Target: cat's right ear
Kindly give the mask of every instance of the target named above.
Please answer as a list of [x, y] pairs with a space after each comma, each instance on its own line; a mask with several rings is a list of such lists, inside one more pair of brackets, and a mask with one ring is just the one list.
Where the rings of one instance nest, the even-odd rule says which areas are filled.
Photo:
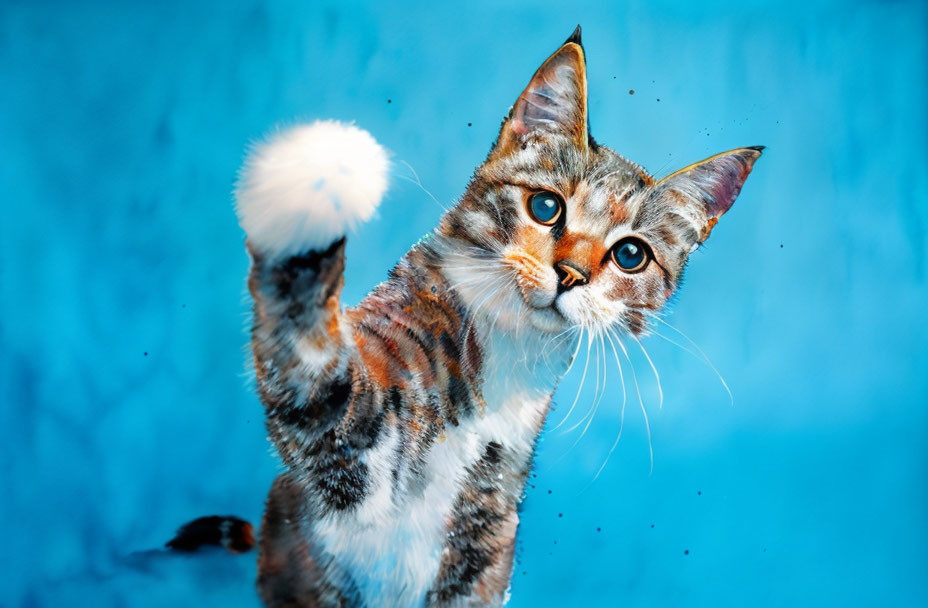
[[548, 58], [537, 71], [512, 108], [508, 117], [503, 124], [498, 140], [491, 154], [491, 159], [504, 156], [523, 146], [529, 139], [548, 136], [566, 136], [585, 153], [588, 149], [587, 88], [585, 57], [580, 38], [580, 25], [557, 51]]

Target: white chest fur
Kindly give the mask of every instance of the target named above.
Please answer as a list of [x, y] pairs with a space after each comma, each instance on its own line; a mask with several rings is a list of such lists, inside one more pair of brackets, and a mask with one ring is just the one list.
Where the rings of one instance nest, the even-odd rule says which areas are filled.
[[485, 412], [464, 424], [446, 430], [445, 440], [434, 444], [426, 458], [424, 491], [412, 497], [396, 496], [391, 471], [399, 435], [393, 427], [380, 444], [366, 455], [374, 490], [357, 509], [347, 513], [331, 514], [313, 524], [313, 535], [351, 576], [368, 606], [382, 605], [384, 598], [391, 598], [390, 603], [399, 606], [421, 606], [436, 578], [446, 540], [448, 522], [457, 496], [470, 468], [481, 458], [488, 443], [494, 441], [524, 457], [526, 461], [530, 458], [557, 380], [566, 365], [567, 353], [543, 353], [544, 339], [492, 334], [485, 344], [483, 395], [487, 405]]

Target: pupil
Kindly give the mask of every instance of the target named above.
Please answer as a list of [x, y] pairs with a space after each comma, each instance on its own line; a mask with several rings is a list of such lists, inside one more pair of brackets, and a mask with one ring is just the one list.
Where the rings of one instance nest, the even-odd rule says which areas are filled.
[[628, 269], [635, 268], [641, 263], [643, 255], [642, 249], [633, 243], [625, 243], [619, 250], [619, 262], [622, 267]]
[[549, 195], [539, 194], [534, 197], [532, 204], [533, 212], [538, 220], [544, 222], [549, 221], [557, 214], [557, 201]]

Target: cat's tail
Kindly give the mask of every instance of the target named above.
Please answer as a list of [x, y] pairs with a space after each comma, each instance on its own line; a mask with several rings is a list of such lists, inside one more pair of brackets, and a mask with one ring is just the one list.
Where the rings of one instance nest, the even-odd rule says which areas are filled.
[[252, 549], [255, 543], [255, 539], [253, 526], [249, 522], [234, 516], [208, 516], [198, 518], [181, 526], [172, 539], [165, 543], [166, 548], [181, 552], [193, 552], [205, 546], [214, 546], [223, 547], [233, 553], [243, 553]]

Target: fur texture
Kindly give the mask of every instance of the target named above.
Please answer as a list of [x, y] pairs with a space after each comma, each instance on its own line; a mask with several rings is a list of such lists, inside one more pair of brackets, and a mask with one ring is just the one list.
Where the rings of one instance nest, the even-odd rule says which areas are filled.
[[[281, 134], [256, 152], [243, 172], [238, 209], [253, 261], [248, 285], [254, 298], [253, 352], [259, 393], [266, 410], [268, 431], [287, 468], [270, 490], [260, 542], [259, 590], [270, 606], [498, 606], [507, 600], [521, 497], [553, 393], [584, 339], [617, 355], [626, 340], [637, 340], [678, 286], [687, 259], [733, 202], [761, 149], [744, 147], [709, 159], [657, 182], [641, 168], [591, 139], [587, 127], [585, 59], [577, 31], [536, 73], [514, 105], [487, 160], [476, 171], [461, 200], [443, 217], [436, 231], [403, 257], [387, 278], [354, 309], [341, 308], [346, 229], [370, 215], [382, 192], [386, 159], [381, 148], [355, 128], [322, 123]], [[631, 239], [638, 244], [625, 257], [642, 256], [643, 264], [621, 266], [618, 248]], [[542, 194], [555, 212], [539, 217], [534, 201]]]
[[267, 254], [286, 256], [330, 245], [335, 239], [344, 235], [357, 223], [369, 219], [378, 205], [387, 187], [388, 155], [369, 133], [355, 126], [332, 121], [321, 121], [277, 133], [264, 143], [255, 146], [242, 169], [236, 195], [238, 216], [252, 246]]

